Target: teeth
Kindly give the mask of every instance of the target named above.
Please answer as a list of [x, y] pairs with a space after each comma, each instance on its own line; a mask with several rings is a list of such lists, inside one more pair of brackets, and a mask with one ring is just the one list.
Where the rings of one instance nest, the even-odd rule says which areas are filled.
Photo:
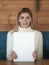
[[27, 23], [22, 23], [25, 25], [27, 25]]

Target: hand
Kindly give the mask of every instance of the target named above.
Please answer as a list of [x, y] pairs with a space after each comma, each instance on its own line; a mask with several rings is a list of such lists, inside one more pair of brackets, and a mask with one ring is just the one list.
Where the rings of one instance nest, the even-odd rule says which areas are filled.
[[37, 51], [34, 51], [32, 55], [36, 61], [37, 58]]
[[17, 53], [16, 55], [15, 51], [12, 50], [11, 55], [11, 59], [13, 60], [17, 58]]

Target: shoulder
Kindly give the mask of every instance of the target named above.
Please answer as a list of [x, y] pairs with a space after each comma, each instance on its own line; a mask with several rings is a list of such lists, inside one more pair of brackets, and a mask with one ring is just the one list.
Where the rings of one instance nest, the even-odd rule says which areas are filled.
[[42, 32], [37, 30], [33, 30], [36, 32], [34, 33], [42, 34]]
[[42, 32], [37, 30], [32, 30], [33, 33], [34, 31], [36, 35], [42, 35]]
[[9, 30], [11, 31], [8, 31], [7, 35], [12, 35], [13, 34], [13, 30]]

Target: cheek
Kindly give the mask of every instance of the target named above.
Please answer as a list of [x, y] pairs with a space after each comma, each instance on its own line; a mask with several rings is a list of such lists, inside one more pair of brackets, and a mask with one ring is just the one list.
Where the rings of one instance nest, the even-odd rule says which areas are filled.
[[29, 23], [31, 20], [31, 18], [27, 19], [26, 19]]
[[25, 19], [19, 19], [19, 22], [21, 22]]
[[27, 20], [30, 25], [31, 21], [32, 20]]
[[24, 20], [21, 19], [19, 19], [19, 23], [20, 23]]

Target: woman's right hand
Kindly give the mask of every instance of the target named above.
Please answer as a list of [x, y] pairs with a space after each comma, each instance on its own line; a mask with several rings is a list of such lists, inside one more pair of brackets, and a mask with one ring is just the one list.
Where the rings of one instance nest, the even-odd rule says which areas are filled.
[[12, 50], [11, 55], [11, 59], [12, 61], [17, 58], [17, 53], [16, 55], [15, 51]]

